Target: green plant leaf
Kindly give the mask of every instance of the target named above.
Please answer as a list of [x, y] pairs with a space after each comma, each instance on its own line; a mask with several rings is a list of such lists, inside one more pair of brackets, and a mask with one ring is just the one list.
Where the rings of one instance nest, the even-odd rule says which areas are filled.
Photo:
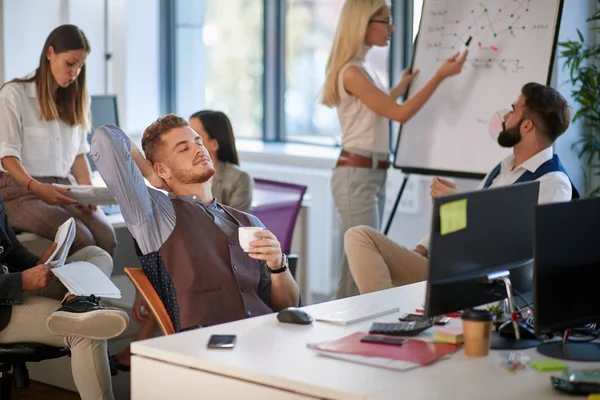
[[572, 116], [573, 123], [578, 122], [578, 127], [581, 132], [579, 138], [575, 140], [571, 147], [582, 161], [582, 168], [586, 191], [590, 195], [600, 195], [600, 187], [592, 188], [590, 176], [600, 176], [600, 110], [600, 42], [593, 43], [595, 32], [600, 32], [600, 26], [592, 27], [600, 18], [600, 0], [598, 0], [598, 8], [587, 21], [591, 23], [588, 27], [590, 35], [590, 43], [586, 43], [586, 39], [580, 29], [576, 30], [578, 40], [567, 40], [558, 43], [563, 61], [562, 68], [569, 73], [574, 112]]

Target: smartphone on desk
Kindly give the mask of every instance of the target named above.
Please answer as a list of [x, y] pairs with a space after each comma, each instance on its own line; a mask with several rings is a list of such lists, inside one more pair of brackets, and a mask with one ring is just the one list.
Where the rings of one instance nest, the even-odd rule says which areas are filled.
[[408, 340], [401, 338], [372, 335], [368, 335], [361, 338], [361, 342], [372, 343], [380, 344], [395, 345], [399, 346], [405, 343]]
[[230, 349], [235, 346], [236, 336], [234, 335], [211, 335], [207, 345], [208, 348], [226, 348]]

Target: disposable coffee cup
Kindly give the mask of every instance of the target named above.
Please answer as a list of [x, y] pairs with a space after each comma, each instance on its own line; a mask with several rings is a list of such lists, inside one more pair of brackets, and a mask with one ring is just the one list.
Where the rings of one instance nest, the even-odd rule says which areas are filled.
[[486, 310], [470, 309], [472, 310], [467, 310], [462, 314], [463, 326], [464, 347], [466, 355], [472, 357], [479, 357], [488, 355], [490, 348], [493, 323], [493, 316], [492, 312]]
[[251, 242], [257, 239], [255, 235], [258, 232], [264, 229], [261, 227], [239, 227], [238, 234], [239, 241], [240, 245], [245, 252], [249, 252], [250, 242]]

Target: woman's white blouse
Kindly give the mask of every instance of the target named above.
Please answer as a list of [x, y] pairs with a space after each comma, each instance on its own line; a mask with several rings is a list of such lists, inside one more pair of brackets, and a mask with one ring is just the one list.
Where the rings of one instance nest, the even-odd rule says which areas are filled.
[[[33, 177], [67, 177], [77, 155], [88, 153], [90, 148], [87, 139], [87, 134], [80, 125], [71, 127], [62, 120], [46, 121], [41, 118], [41, 112], [38, 101], [35, 83], [9, 83], [0, 92], [0, 159], [11, 155], [20, 159], [26, 171]], [[0, 171], [6, 171], [0, 163]], [[32, 77], [33, 73], [24, 78]]]

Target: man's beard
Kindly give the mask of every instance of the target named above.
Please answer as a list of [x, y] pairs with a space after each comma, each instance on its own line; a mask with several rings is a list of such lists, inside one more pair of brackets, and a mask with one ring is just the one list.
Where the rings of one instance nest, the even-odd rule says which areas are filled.
[[498, 144], [503, 147], [507, 148], [511, 148], [518, 144], [521, 140], [522, 136], [520, 132], [520, 128], [522, 121], [520, 121], [517, 125], [511, 128], [505, 129], [505, 123], [503, 123], [504, 129], [499, 135], [497, 139]]
[[204, 172], [200, 173], [193, 172], [193, 171], [188, 169], [184, 170], [173, 170], [173, 175], [175, 179], [181, 183], [186, 184], [193, 184], [204, 183], [208, 181], [215, 173], [215, 169], [211, 167], [210, 169], [206, 169]]

